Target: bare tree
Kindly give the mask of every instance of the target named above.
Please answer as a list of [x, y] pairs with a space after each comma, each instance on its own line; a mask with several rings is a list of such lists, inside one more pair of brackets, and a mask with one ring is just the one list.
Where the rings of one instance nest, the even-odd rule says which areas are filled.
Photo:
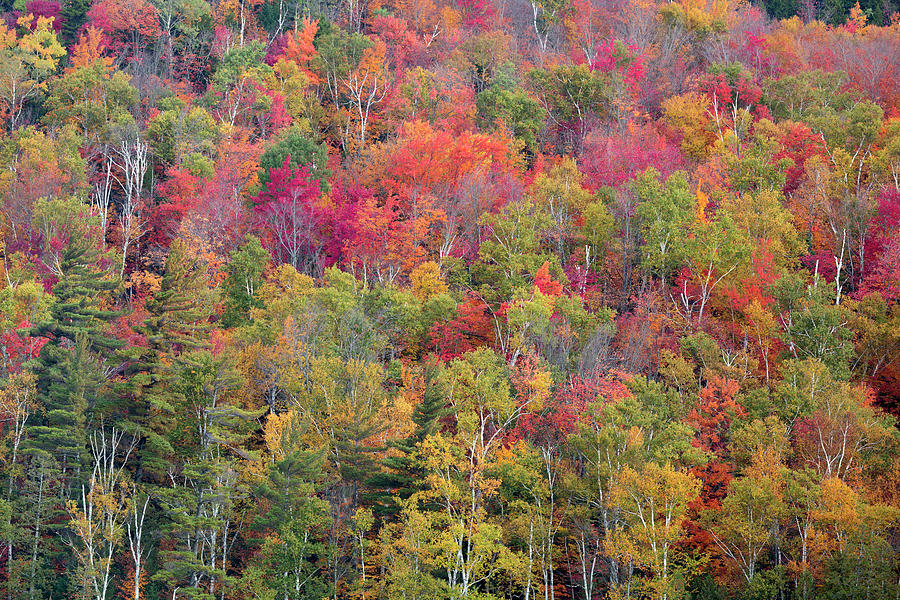
[[[27, 372], [12, 375], [4, 389], [0, 393], [0, 422], [8, 432], [9, 456], [7, 469], [9, 473], [7, 495], [7, 502], [10, 502], [16, 489], [16, 466], [20, 447], [25, 435], [26, 423], [36, 407], [35, 400], [34, 376]], [[6, 524], [9, 535], [6, 541], [7, 549], [7, 572], [11, 572], [14, 546], [12, 522], [12, 511], [10, 511]]]
[[138, 496], [136, 487], [133, 486], [131, 508], [129, 520], [126, 524], [126, 532], [134, 571], [133, 576], [133, 593], [132, 600], [140, 600], [141, 580], [143, 569], [149, 550], [145, 548], [143, 536], [145, 519], [150, 497], [145, 495], [142, 504], [137, 501]]
[[109, 434], [102, 427], [90, 436], [93, 467], [89, 483], [82, 486], [80, 501], [70, 501], [71, 526], [77, 536], [69, 542], [81, 566], [84, 586], [96, 600], [106, 600], [110, 594], [113, 558], [120, 541], [128, 511], [129, 499], [123, 484], [124, 467], [136, 444], [134, 440], [124, 444], [125, 433], [113, 428]]
[[92, 209], [99, 215], [101, 222], [101, 231], [105, 237], [108, 225], [112, 186], [116, 178], [113, 172], [113, 162], [105, 150], [102, 154], [102, 166], [93, 187], [91, 198]]
[[360, 68], [350, 73], [345, 82], [349, 95], [351, 108], [356, 111], [359, 122], [359, 141], [357, 149], [361, 150], [365, 145], [368, 123], [374, 106], [385, 100], [389, 90], [389, 82], [385, 73], [379, 73], [376, 69], [365, 66], [361, 66]]
[[149, 154], [149, 145], [135, 133], [123, 136], [116, 150], [117, 158], [114, 162], [122, 172], [122, 178], [120, 184], [124, 192], [124, 197], [120, 217], [120, 225], [122, 237], [122, 263], [120, 271], [120, 278], [124, 275], [125, 264], [129, 247], [143, 235], [144, 222], [142, 221], [141, 204], [144, 177], [148, 168]]

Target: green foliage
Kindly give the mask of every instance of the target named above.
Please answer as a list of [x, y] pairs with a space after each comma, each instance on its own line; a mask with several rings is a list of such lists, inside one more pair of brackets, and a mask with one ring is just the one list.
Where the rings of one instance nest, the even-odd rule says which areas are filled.
[[260, 183], [264, 186], [269, 182], [270, 170], [274, 168], [281, 168], [285, 160], [289, 158], [289, 164], [293, 169], [307, 167], [312, 177], [319, 180], [323, 192], [327, 192], [329, 188], [328, 179], [332, 173], [327, 167], [327, 151], [324, 145], [315, 143], [296, 129], [291, 129], [272, 146], [266, 149], [260, 158], [260, 170], [259, 177]]
[[247, 322], [252, 318], [250, 312], [252, 308], [258, 308], [263, 306], [257, 296], [257, 291], [262, 283], [262, 275], [269, 258], [269, 254], [262, 246], [258, 238], [252, 236], [248, 236], [243, 246], [232, 252], [229, 263], [226, 269], [227, 275], [222, 287], [224, 296], [225, 308], [222, 318], [223, 325], [227, 327]]
[[215, 142], [218, 133], [214, 119], [205, 109], [199, 107], [188, 110], [181, 107], [173, 107], [162, 111], [149, 122], [147, 129], [147, 134], [156, 157], [165, 164], [179, 164], [195, 154], [210, 156], [214, 154]]
[[477, 95], [476, 104], [481, 127], [487, 129], [498, 127], [513, 137], [520, 139], [524, 144], [526, 149], [533, 153], [537, 148], [537, 135], [541, 127], [541, 123], [538, 117], [540, 109], [538, 102], [521, 90], [515, 90], [504, 89], [497, 85], [493, 85]]
[[687, 179], [684, 173], [675, 173], [662, 183], [658, 172], [651, 168], [638, 177], [633, 184], [633, 190], [639, 201], [636, 211], [641, 220], [641, 231], [643, 239], [642, 254], [642, 261], [646, 268], [654, 270], [665, 278], [670, 275], [683, 258], [686, 244], [685, 233], [695, 216], [693, 196], [690, 192]]

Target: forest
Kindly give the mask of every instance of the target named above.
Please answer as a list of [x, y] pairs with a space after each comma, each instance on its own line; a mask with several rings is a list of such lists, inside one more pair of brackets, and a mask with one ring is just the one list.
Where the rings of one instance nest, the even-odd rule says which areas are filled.
[[263, 0], [0, 0], [0, 600], [900, 600], [900, 134], [900, 12], [892, 0]]

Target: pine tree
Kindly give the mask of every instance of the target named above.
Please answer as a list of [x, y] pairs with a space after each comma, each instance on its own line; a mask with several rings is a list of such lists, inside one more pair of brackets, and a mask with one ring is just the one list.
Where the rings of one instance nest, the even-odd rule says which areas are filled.
[[385, 469], [371, 477], [368, 483], [373, 490], [369, 498], [374, 511], [382, 515], [397, 515], [401, 511], [397, 499], [405, 500], [423, 487], [425, 471], [416, 455], [419, 446], [427, 437], [436, 433], [440, 430], [442, 419], [452, 413], [453, 409], [447, 405], [446, 398], [441, 388], [428, 375], [423, 398], [415, 408], [411, 418], [417, 428], [405, 439], [394, 442], [389, 446], [400, 453], [384, 458], [381, 462]]
[[195, 350], [179, 357], [173, 366], [174, 410], [177, 420], [176, 427], [167, 436], [176, 451], [176, 460], [170, 467], [171, 487], [159, 487], [158, 496], [165, 515], [167, 536], [173, 544], [159, 554], [163, 565], [153, 579], [173, 589], [180, 586], [182, 594], [192, 598], [211, 600], [234, 582], [228, 572], [229, 552], [244, 520], [245, 500], [251, 491], [239, 475], [238, 459], [259, 460], [247, 447], [247, 441], [258, 428], [258, 420], [265, 410], [245, 410], [229, 402], [229, 396], [241, 387], [242, 381], [231, 359], [225, 355], [215, 356], [207, 350]]
[[52, 597], [65, 597], [70, 591], [67, 577], [40, 578], [50, 565], [65, 565], [72, 558], [59, 534], [68, 521], [66, 502], [79, 492], [88, 475], [87, 433], [98, 421], [109, 392], [108, 375], [113, 369], [117, 350], [125, 343], [109, 335], [111, 322], [123, 313], [107, 307], [110, 293], [119, 288], [119, 281], [113, 268], [114, 258], [105, 251], [94, 223], [85, 215], [84, 206], [76, 201], [57, 201], [36, 205], [36, 224], [47, 234], [47, 263], [58, 279], [52, 290], [56, 300], [43, 320], [26, 332], [31, 336], [48, 338], [37, 357], [25, 365], [35, 375], [38, 409], [27, 424], [21, 450], [27, 464], [18, 520], [28, 531], [28, 539], [19, 551], [28, 564], [21, 564], [29, 581], [29, 597], [45, 593]]
[[89, 0], [66, 0], [61, 11], [63, 40], [67, 45], [75, 42], [82, 27], [87, 21], [87, 13], [93, 3]]
[[276, 532], [264, 540], [256, 560], [266, 576], [264, 582], [258, 586], [280, 598], [296, 599], [324, 597], [328, 591], [318, 563], [326, 548], [323, 540], [330, 521], [328, 503], [316, 496], [315, 478], [321, 473], [323, 452], [294, 450], [270, 466], [267, 475], [255, 489], [256, 496], [265, 500], [268, 508], [257, 517], [254, 527], [262, 531], [269, 530]]
[[253, 236], [248, 236], [244, 245], [231, 253], [229, 262], [226, 268], [227, 276], [222, 286], [225, 296], [225, 311], [222, 317], [222, 326], [227, 327], [234, 327], [250, 321], [250, 309], [263, 306], [256, 296], [257, 290], [261, 287], [263, 273], [270, 257], [268, 253], [263, 247], [259, 239]]
[[142, 438], [139, 452], [142, 472], [161, 476], [174, 452], [166, 434], [175, 426], [173, 396], [175, 390], [172, 366], [180, 353], [204, 347], [210, 317], [214, 303], [205, 269], [196, 258], [190, 257], [183, 242], [176, 240], [171, 244], [159, 290], [147, 300], [145, 307], [149, 314], [141, 326], [135, 329], [146, 338], [147, 346], [136, 349], [134, 358], [126, 373], [120, 392], [128, 405], [125, 409], [135, 434]]
[[105, 307], [105, 295], [117, 289], [120, 283], [112, 266], [113, 262], [92, 234], [93, 230], [88, 223], [69, 223], [67, 229], [68, 244], [56, 258], [58, 280], [52, 289], [56, 299], [47, 317], [28, 332], [33, 337], [49, 338], [36, 359], [27, 364], [36, 376], [38, 397], [45, 407], [42, 416], [33, 420], [28, 432], [27, 450], [34, 455], [57, 460], [63, 475], [80, 468], [85, 450], [86, 426], [105, 389], [107, 362], [125, 342], [109, 335], [110, 322], [123, 314]]

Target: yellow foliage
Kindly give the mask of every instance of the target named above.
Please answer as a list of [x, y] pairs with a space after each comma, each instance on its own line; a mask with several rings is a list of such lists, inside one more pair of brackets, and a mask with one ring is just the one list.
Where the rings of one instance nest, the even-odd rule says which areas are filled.
[[409, 276], [411, 289], [414, 296], [421, 301], [425, 301], [433, 297], [447, 292], [448, 288], [442, 277], [441, 271], [439, 265], [431, 261], [427, 261], [415, 267], [411, 272]]
[[679, 131], [682, 135], [681, 149], [689, 156], [696, 159], [702, 159], [708, 154], [710, 145], [714, 140], [707, 127], [709, 119], [708, 115], [709, 101], [706, 96], [698, 93], [692, 92], [671, 97], [663, 101], [662, 108], [665, 122], [671, 127]]

